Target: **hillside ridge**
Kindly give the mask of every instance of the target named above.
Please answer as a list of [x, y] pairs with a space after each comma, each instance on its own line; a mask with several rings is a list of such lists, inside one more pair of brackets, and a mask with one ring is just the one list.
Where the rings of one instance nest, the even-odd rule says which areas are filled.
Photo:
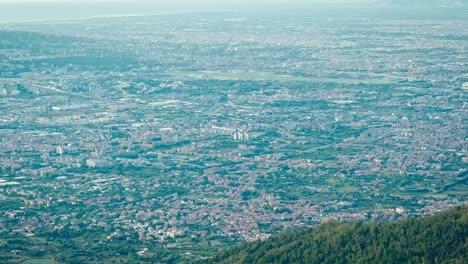
[[341, 223], [337, 221], [330, 221], [313, 228], [283, 232], [266, 240], [243, 244], [222, 252], [213, 258], [203, 263], [465, 263], [468, 258], [468, 208], [465, 204], [436, 214], [418, 219], [407, 219], [389, 223], [373, 223], [355, 222]]

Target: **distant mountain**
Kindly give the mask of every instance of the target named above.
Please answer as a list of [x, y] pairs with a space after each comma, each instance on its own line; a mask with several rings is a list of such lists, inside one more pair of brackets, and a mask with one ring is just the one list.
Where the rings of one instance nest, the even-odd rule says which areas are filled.
[[433, 6], [452, 6], [452, 7], [456, 6], [460, 6], [467, 5], [466, 1], [464, 0], [410, 0], [412, 1], [404, 0], [388, 0], [387, 3], [389, 3], [397, 5], [412, 5]]
[[223, 252], [205, 263], [465, 263], [468, 259], [468, 206], [460, 206], [438, 214], [416, 220], [412, 219], [389, 223], [342, 223], [331, 221], [312, 229], [291, 231], [274, 236], [264, 241], [260, 241], [244, 244]]

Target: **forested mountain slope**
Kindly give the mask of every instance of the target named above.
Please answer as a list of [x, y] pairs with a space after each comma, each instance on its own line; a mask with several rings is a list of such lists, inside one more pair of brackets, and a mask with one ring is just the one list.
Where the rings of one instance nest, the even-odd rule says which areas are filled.
[[331, 221], [311, 229], [290, 231], [276, 235], [267, 240], [244, 244], [223, 252], [212, 259], [210, 263], [465, 263], [468, 259], [468, 206], [460, 206], [437, 214], [419, 219], [411, 219], [390, 223], [342, 223]]

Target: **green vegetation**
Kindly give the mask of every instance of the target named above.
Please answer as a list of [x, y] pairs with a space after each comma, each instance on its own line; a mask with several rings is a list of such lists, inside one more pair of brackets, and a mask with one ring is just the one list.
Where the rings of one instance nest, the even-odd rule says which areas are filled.
[[409, 219], [391, 223], [340, 223], [336, 221], [330, 221], [312, 229], [289, 231], [272, 237], [267, 240], [244, 244], [223, 252], [209, 261], [213, 263], [464, 263], [468, 257], [468, 206], [459, 206], [438, 214], [420, 219]]

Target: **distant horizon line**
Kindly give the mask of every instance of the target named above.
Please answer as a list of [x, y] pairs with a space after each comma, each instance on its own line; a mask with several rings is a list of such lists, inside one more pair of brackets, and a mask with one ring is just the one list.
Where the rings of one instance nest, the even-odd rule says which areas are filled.
[[[350, 17], [353, 17], [353, 13], [357, 8], [360, 13], [362, 7], [366, 6], [365, 10], [370, 11], [371, 9], [382, 10], [389, 8], [400, 8], [400, 5], [378, 5], [366, 4], [364, 6], [349, 2], [349, 5], [335, 6], [321, 2], [308, 7], [304, 7], [292, 5], [285, 9], [278, 6], [271, 6], [267, 8], [258, 6], [243, 7], [238, 9], [217, 7], [213, 8], [200, 7], [196, 8], [179, 9], [169, 6], [164, 6], [160, 11], [153, 9], [128, 10], [128, 13], [120, 9], [95, 10], [95, 13], [89, 12], [88, 9], [74, 9], [73, 12], [68, 12], [68, 8], [63, 10], [63, 7], [70, 7], [67, 5], [76, 5], [82, 7], [91, 4], [100, 4], [98, 3], [67, 3], [59, 2], [62, 10], [50, 10], [37, 3], [31, 3], [42, 10], [37, 11], [36, 9], [32, 10], [14, 10], [19, 6], [25, 6], [25, 2], [14, 4], [0, 2], [0, 6], [13, 7], [13, 10], [0, 10], [0, 25], [15, 24], [42, 23], [75, 22], [95, 19], [154, 16], [185, 14], [224, 13], [249, 12], [271, 12], [316, 11], [325, 9], [328, 11], [349, 11]], [[424, 9], [429, 9], [435, 14], [449, 10], [455, 11], [463, 13], [468, 5], [464, 5], [461, 9], [455, 6], [447, 6], [441, 5], [439, 9], [431, 9], [431, 6], [417, 7]], [[468, 20], [463, 17], [457, 14], [463, 20]], [[14, 15], [14, 11], [22, 15]], [[430, 16], [430, 11], [425, 15]], [[406, 7], [403, 11], [409, 11]], [[47, 4], [52, 4], [52, 2], [48, 2]], [[415, 7], [410, 5], [411, 9]]]

